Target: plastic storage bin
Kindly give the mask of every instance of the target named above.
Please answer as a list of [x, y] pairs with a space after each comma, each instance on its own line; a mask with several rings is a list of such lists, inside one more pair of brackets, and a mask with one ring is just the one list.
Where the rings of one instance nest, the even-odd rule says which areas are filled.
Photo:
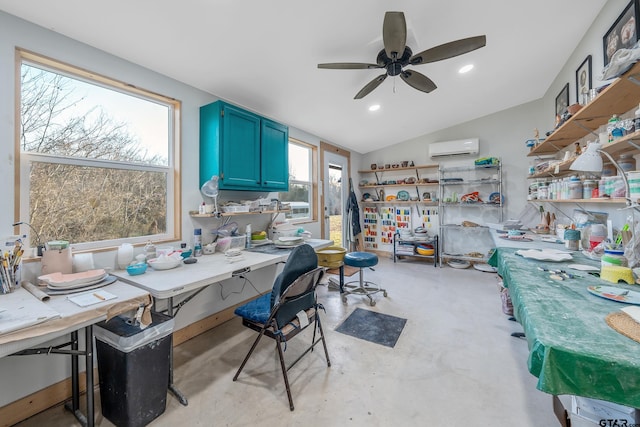
[[170, 364], [170, 359], [174, 321], [171, 317], [157, 313], [152, 313], [152, 324], [143, 330], [127, 322], [129, 318], [118, 316], [106, 322], [100, 322], [93, 328], [96, 339], [96, 351], [99, 376], [102, 415], [118, 427], [132, 427], [145, 426], [165, 412]]

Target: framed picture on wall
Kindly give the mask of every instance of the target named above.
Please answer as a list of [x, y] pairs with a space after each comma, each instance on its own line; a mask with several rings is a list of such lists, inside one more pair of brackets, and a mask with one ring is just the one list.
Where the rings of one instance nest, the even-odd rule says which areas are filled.
[[631, 48], [638, 40], [638, 33], [640, 29], [640, 20], [638, 14], [640, 11], [639, 0], [631, 0], [607, 32], [603, 38], [604, 58], [604, 66], [608, 65], [612, 57], [616, 51], [622, 48]]
[[588, 103], [589, 90], [592, 88], [592, 57], [590, 54], [582, 63], [576, 71], [576, 101], [578, 104], [585, 105]]
[[567, 109], [569, 105], [569, 83], [566, 84], [557, 96], [555, 100], [555, 116], [562, 116]]

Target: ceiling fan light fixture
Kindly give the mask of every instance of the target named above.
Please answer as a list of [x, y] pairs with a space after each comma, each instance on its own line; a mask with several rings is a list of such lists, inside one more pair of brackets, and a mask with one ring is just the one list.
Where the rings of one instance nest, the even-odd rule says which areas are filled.
[[379, 110], [381, 107], [381, 105], [379, 104], [371, 104], [368, 109], [370, 112], [374, 112]]
[[473, 69], [474, 67], [474, 65], [472, 64], [468, 64], [460, 68], [458, 72], [461, 74], [463, 74], [467, 73]]
[[[369, 82], [355, 95], [354, 99], [362, 99], [375, 89], [389, 76], [395, 77], [399, 76], [407, 84], [417, 90], [427, 93], [431, 92], [437, 88], [436, 84], [428, 77], [420, 73], [404, 67], [436, 62], [459, 56], [486, 46], [486, 35], [465, 38], [453, 41], [430, 48], [414, 55], [412, 49], [406, 45], [407, 30], [405, 17], [403, 11], [386, 12], [383, 23], [383, 49], [379, 51], [375, 64], [369, 63], [352, 62], [342, 63], [324, 63], [318, 64], [318, 68], [327, 69], [384, 69], [384, 74], [380, 75]], [[462, 72], [470, 71], [472, 67]], [[395, 78], [394, 80], [394, 93], [395, 91]]]

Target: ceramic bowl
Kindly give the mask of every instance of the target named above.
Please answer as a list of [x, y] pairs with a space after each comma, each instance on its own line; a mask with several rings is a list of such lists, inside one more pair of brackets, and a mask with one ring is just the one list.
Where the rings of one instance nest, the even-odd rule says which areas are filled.
[[421, 255], [429, 256], [433, 256], [435, 252], [435, 249], [431, 247], [431, 248], [420, 245], [416, 247], [416, 252]]
[[167, 257], [161, 257], [148, 260], [148, 264], [155, 270], [166, 270], [174, 268], [180, 265], [182, 258]]
[[126, 267], [126, 270], [128, 274], [132, 276], [144, 274], [145, 273], [147, 268], [147, 264], [145, 263], [138, 263], [136, 264], [130, 265]]
[[212, 254], [215, 252], [216, 248], [216, 242], [213, 242], [209, 244], [203, 246], [203, 254]]

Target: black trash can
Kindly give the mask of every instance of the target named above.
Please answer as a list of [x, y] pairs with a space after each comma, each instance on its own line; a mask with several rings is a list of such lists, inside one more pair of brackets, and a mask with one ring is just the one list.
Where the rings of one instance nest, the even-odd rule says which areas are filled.
[[99, 377], [101, 408], [104, 417], [119, 427], [139, 427], [147, 425], [165, 411], [168, 385], [173, 326], [174, 322], [171, 317], [158, 313], [152, 313], [152, 324], [144, 329], [131, 325], [127, 317], [117, 316], [106, 322], [99, 322], [94, 329]]

